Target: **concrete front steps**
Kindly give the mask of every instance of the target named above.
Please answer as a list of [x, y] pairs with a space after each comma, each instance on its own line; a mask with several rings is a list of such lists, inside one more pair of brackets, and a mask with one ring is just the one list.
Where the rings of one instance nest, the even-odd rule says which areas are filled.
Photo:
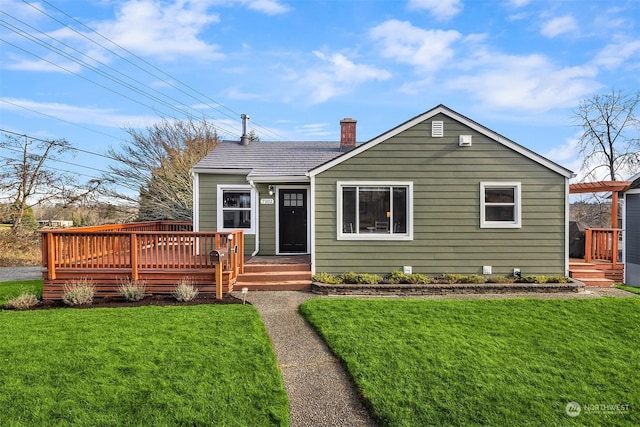
[[571, 261], [569, 265], [570, 274], [572, 278], [581, 282], [587, 286], [600, 287], [612, 287], [614, 284], [614, 280], [607, 278], [604, 271], [597, 268], [596, 263], [576, 262]]
[[246, 287], [249, 291], [270, 290], [284, 290], [291, 291], [310, 290], [312, 278], [310, 264], [306, 263], [288, 263], [284, 264], [270, 263], [247, 263], [244, 267], [245, 272], [239, 275], [234, 286], [234, 291], [238, 292]]

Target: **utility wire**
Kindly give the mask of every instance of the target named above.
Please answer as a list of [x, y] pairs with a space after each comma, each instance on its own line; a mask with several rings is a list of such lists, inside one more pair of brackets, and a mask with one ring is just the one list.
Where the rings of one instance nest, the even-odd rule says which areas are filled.
[[[23, 2], [62, 25], [70, 29], [82, 37], [108, 51], [135, 67], [179, 91], [197, 101], [202, 103], [202, 100], [189, 93], [172, 83], [174, 81], [223, 109], [233, 114], [233, 116], [205, 102], [203, 104], [236, 121], [241, 114], [227, 107], [203, 93], [170, 75], [153, 64], [149, 62], [83, 23], [68, 14], [46, 0], [41, 1], [73, 21], [117, 47], [168, 78], [173, 81], [168, 81], [134, 63], [125, 57], [112, 50], [83, 34], [34, 5], [23, 0]], [[252, 122], [252, 126], [260, 129], [278, 138], [286, 141], [287, 139], [256, 122]]]
[[[48, 114], [42, 112], [10, 101], [5, 98], [0, 98], [0, 102], [2, 102], [39, 114], [68, 124], [74, 126], [96, 133], [118, 140], [122, 141], [122, 138], [91, 128]], [[10, 133], [14, 133], [9, 131], [0, 129], [0, 131]], [[26, 136], [25, 134], [20, 136]]]

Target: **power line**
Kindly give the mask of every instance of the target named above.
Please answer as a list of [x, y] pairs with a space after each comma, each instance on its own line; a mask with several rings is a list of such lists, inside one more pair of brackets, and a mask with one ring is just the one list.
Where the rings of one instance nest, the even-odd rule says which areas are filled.
[[[55, 141], [56, 139], [47, 140], [23, 134], [0, 128], [0, 132], [2, 132], [26, 138], [32, 140], [46, 143]], [[120, 162], [121, 160], [107, 155], [94, 152], [86, 150], [71, 146], [67, 147], [67, 148], [72, 150], [81, 152], [93, 155]]]
[[[0, 98], [0, 102], [3, 102], [38, 114], [72, 125], [86, 130], [119, 140], [122, 138], [107, 133], [72, 122], [52, 115], [47, 114], [25, 106], [10, 101], [5, 98]], [[1, 131], [9, 133], [14, 133], [12, 132], [0, 129]], [[26, 136], [25, 134], [20, 136]]]
[[[68, 14], [48, 1], [43, 0], [44, 3], [73, 21], [117, 47], [163, 75], [185, 87], [200, 96], [229, 112], [234, 114], [233, 116], [205, 102], [180, 88], [172, 83], [134, 63], [125, 57], [112, 50], [83, 34], [34, 5], [24, 0], [22, 1], [34, 9], [73, 31], [82, 37], [113, 54], [135, 67], [197, 101], [232, 119], [236, 120], [240, 117], [239, 113], [227, 107], [203, 93], [174, 77], [170, 75], [153, 64], [149, 62], [100, 33]], [[253, 122], [253, 126], [259, 128], [272, 135], [283, 140], [287, 139], [256, 122]], [[231, 132], [231, 134], [236, 134], [236, 132]]]

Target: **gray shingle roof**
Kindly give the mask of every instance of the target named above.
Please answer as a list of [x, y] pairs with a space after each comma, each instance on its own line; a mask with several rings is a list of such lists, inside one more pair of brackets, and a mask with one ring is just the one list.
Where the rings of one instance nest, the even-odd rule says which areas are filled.
[[211, 169], [248, 170], [248, 177], [254, 178], [267, 177], [304, 177], [309, 170], [337, 157], [341, 154], [339, 142], [309, 142], [305, 141], [293, 142], [273, 142], [255, 141], [245, 146], [241, 145], [238, 141], [222, 141], [194, 167], [194, 170]]

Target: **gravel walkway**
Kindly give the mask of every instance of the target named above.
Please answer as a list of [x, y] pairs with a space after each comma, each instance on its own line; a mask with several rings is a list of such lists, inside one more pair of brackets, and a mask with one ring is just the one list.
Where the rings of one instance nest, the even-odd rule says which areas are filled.
[[0, 267], [0, 282], [23, 280], [42, 279], [42, 267], [38, 266], [34, 267], [30, 266], [31, 267]]
[[289, 399], [292, 427], [305, 426], [371, 426], [375, 424], [362, 404], [352, 383], [339, 362], [307, 323], [298, 313], [298, 305], [316, 296], [307, 292], [279, 291], [249, 292], [247, 298], [258, 310], [265, 324], [272, 341], [285, 384]]

